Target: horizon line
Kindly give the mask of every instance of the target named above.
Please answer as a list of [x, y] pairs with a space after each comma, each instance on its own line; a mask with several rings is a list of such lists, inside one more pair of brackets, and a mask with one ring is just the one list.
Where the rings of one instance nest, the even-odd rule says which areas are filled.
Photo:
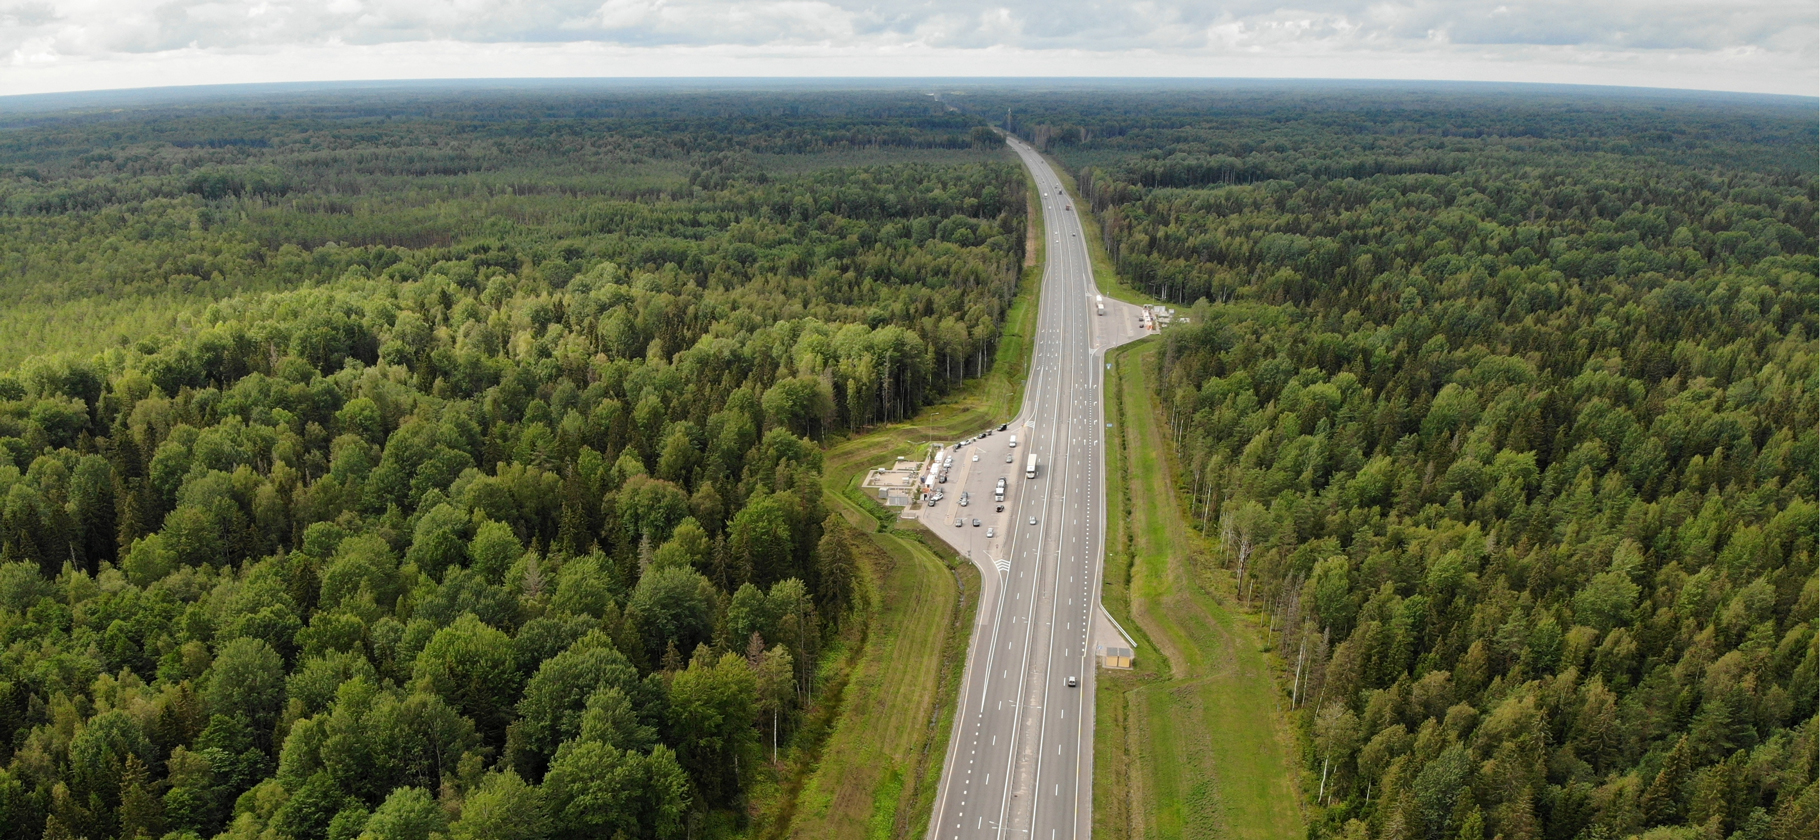
[[[1680, 98], [1745, 100], [1820, 106], [1820, 95], [1659, 86], [1488, 80], [1327, 77], [1215, 76], [861, 76], [755, 75], [733, 76], [629, 76], [421, 77], [216, 83], [69, 90], [0, 95], [0, 112], [46, 111], [101, 106], [103, 101], [165, 98], [196, 99], [262, 91], [292, 93], [316, 90], [382, 90], [388, 88], [440, 89], [486, 89], [580, 87], [634, 89], [638, 87], [699, 88], [722, 86], [742, 88], [856, 89], [855, 85], [909, 88], [932, 84], [964, 84], [982, 87], [1024, 87], [1047, 84], [1069, 84], [1096, 87], [1176, 89], [1227, 86], [1258, 87], [1302, 87], [1449, 88], [1593, 94], [1601, 93]], [[149, 107], [161, 103], [147, 101], [132, 104]]]

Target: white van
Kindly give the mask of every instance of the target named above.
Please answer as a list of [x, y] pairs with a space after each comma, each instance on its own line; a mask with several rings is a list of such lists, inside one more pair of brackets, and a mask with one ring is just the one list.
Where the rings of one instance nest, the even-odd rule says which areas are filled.
[[1017, 436], [1014, 434], [1009, 437], [1009, 447], [1014, 449], [1017, 445]]

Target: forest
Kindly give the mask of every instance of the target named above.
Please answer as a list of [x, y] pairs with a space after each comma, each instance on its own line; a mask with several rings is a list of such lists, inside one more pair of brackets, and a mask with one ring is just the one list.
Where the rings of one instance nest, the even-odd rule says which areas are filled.
[[1158, 397], [1173, 434], [1179, 491], [1209, 547], [1203, 566], [1230, 576], [1238, 603], [1256, 611], [1282, 666], [1283, 701], [1301, 728], [1310, 833], [1349, 840], [1696, 840], [1796, 840], [1816, 835], [1817, 584], [1816, 579], [1816, 133], [1812, 101], [1646, 94], [1434, 90], [1421, 93], [1295, 88], [1109, 97], [1078, 93], [979, 96], [975, 105], [1067, 162], [1099, 218], [1107, 251], [1126, 283], [1179, 306], [1188, 321], [1164, 334]]
[[773, 743], [790, 741], [816, 697], [822, 654], [854, 607], [853, 532], [821, 503], [821, 440], [914, 413], [989, 367], [1025, 254], [1025, 178], [977, 119], [939, 111], [917, 94], [323, 94], [11, 117], [0, 135], [0, 322], [11, 325], [0, 383], [0, 838], [45, 838], [675, 838], [737, 835], [750, 815], [748, 796]]

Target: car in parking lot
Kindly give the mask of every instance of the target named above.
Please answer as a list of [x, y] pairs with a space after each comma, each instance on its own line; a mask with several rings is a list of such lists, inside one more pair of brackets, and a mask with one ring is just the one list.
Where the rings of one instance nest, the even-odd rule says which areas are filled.
[[964, 521], [958, 517], [954, 523], [956, 527], [961, 527], [964, 525]]
[[981, 524], [981, 520], [975, 517], [972, 521], [972, 525], [975, 527], [979, 527]]

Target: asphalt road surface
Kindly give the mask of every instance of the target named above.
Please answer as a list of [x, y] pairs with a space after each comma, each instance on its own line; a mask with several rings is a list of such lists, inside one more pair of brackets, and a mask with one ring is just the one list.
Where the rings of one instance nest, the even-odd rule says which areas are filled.
[[[1106, 426], [1101, 402], [1105, 349], [1142, 336], [1137, 307], [1097, 298], [1082, 226], [1053, 170], [1032, 148], [1010, 139], [1040, 188], [1047, 249], [1034, 354], [1020, 415], [1005, 430], [957, 449], [945, 499], [921, 514], [926, 524], [967, 554], [982, 570], [982, 597], [929, 836], [933, 838], [1015, 838], [1019, 840], [1070, 840], [1090, 836], [1095, 661], [1092, 646], [1102, 571], [1105, 508], [1104, 445]], [[991, 489], [1001, 475], [1009, 482], [1005, 512], [997, 512]], [[1026, 457], [1035, 452], [1039, 463], [1035, 479], [1025, 478]], [[957, 505], [961, 490], [971, 492], [968, 507]]]

